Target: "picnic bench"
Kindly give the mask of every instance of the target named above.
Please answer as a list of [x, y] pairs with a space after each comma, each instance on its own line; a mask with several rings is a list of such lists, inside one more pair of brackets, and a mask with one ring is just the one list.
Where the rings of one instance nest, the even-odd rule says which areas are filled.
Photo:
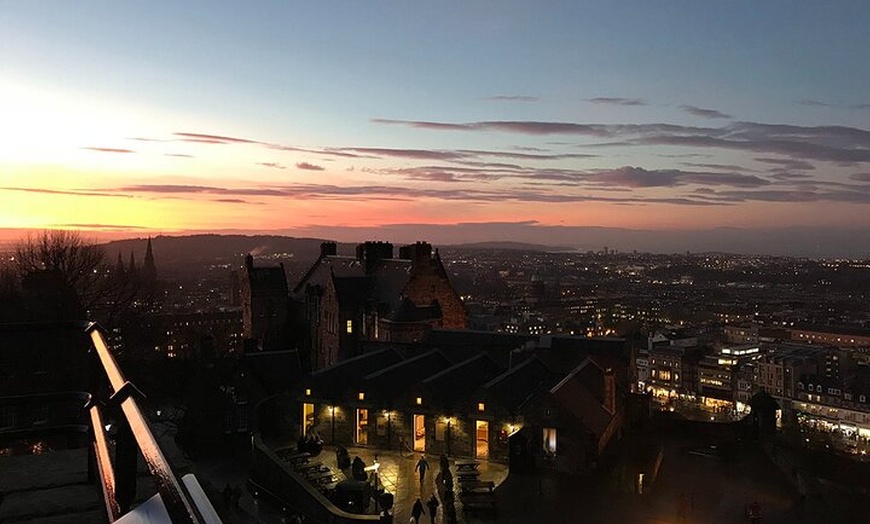
[[329, 470], [328, 466], [323, 465], [321, 462], [312, 462], [308, 463], [304, 463], [297, 465], [294, 469], [304, 475], [311, 473]]
[[479, 472], [475, 470], [471, 471], [458, 471], [456, 476], [459, 483], [462, 484], [468, 482], [475, 482], [479, 480]]
[[491, 481], [485, 481], [476, 480], [472, 481], [460, 482], [460, 488], [464, 494], [477, 493], [493, 493], [495, 486], [495, 482]]
[[311, 482], [316, 484], [325, 482], [334, 478], [332, 471], [327, 469], [326, 471], [316, 471], [306, 474], [306, 478]]
[[470, 472], [474, 471], [474, 472], [478, 471], [479, 462], [473, 461], [457, 461], [455, 464], [457, 472]]

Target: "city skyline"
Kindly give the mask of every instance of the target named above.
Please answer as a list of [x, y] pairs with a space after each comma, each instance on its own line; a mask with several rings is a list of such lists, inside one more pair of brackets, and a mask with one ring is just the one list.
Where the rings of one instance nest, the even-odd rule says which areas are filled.
[[0, 16], [0, 29], [7, 35], [0, 56], [0, 224], [9, 235], [24, 229], [74, 228], [109, 237], [212, 231], [280, 232], [327, 236], [342, 229], [382, 230], [466, 227], [465, 241], [514, 240], [565, 243], [556, 232], [587, 227], [674, 231], [740, 228], [752, 231], [805, 227], [841, 233], [870, 226], [870, 99], [863, 88], [870, 83], [870, 52], [862, 42], [870, 7], [860, 2], [797, 5], [779, 1], [757, 5], [701, 6], [681, 1], [667, 6], [507, 2], [452, 6], [390, 2], [376, 7], [336, 3], [299, 7], [267, 2], [258, 12], [235, 4], [68, 4], [52, 2], [8, 6]]

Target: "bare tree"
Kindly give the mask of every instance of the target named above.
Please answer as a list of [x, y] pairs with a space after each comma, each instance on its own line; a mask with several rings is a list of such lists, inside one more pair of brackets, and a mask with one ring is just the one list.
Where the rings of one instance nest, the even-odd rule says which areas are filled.
[[98, 289], [107, 272], [103, 249], [93, 243], [84, 240], [78, 232], [70, 231], [54, 230], [43, 232], [35, 236], [30, 235], [16, 245], [15, 260], [19, 274], [23, 277], [36, 271], [44, 270], [56, 273], [64, 285], [75, 292], [83, 307], [88, 311], [102, 292]]
[[20, 278], [39, 271], [48, 271], [56, 275], [64, 287], [74, 292], [79, 303], [89, 317], [109, 325], [116, 325], [138, 305], [150, 303], [153, 296], [153, 287], [149, 288], [135, 271], [122, 271], [110, 265], [102, 247], [83, 238], [79, 232], [54, 230], [42, 232], [35, 236], [30, 235], [15, 246], [15, 267]]

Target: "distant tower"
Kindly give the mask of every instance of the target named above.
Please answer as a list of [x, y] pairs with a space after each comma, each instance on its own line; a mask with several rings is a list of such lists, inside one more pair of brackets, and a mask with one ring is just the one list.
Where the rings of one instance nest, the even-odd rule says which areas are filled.
[[128, 270], [130, 274], [134, 274], [138, 271], [136, 266], [134, 253], [131, 250], [129, 261], [129, 265]]
[[156, 280], [157, 273], [152, 249], [152, 244], [150, 236], [147, 242], [146, 250], [143, 268], [143, 275], [147, 281], [152, 281]]
[[118, 254], [116, 266], [116, 274], [121, 275], [126, 272], [125, 271], [121, 253], [119, 250]]

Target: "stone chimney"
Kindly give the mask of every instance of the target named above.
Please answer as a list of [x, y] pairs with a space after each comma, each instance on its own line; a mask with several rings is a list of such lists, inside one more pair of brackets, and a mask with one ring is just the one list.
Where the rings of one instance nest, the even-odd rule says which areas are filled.
[[400, 258], [402, 259], [411, 260], [414, 267], [419, 267], [431, 260], [432, 254], [432, 246], [427, 242], [418, 241], [414, 244], [401, 247], [400, 250]]
[[390, 242], [369, 241], [358, 245], [356, 249], [356, 256], [358, 260], [364, 264], [366, 274], [371, 274], [378, 265], [380, 261], [393, 258], [393, 246]]
[[328, 256], [335, 256], [337, 253], [337, 242], [322, 242], [320, 245], [320, 254], [321, 258]]

